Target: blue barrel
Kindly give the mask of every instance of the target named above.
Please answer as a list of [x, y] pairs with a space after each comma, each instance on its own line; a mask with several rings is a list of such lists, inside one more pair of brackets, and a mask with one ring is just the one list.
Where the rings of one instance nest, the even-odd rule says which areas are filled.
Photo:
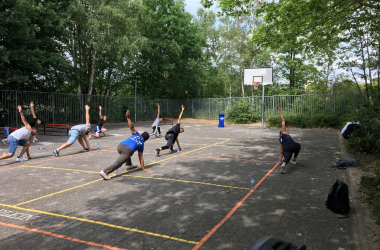
[[217, 127], [224, 127], [224, 125], [225, 115], [223, 114], [219, 114], [219, 126]]

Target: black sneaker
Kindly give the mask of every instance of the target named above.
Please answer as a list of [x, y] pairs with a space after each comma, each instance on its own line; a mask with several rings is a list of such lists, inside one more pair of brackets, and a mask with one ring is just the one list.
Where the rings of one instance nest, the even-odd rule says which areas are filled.
[[159, 150], [157, 149], [155, 149], [154, 152], [157, 157], [161, 156], [159, 154]]
[[84, 148], [83, 151], [85, 152], [89, 152], [89, 148]]
[[173, 146], [170, 147], [170, 152], [174, 152]]

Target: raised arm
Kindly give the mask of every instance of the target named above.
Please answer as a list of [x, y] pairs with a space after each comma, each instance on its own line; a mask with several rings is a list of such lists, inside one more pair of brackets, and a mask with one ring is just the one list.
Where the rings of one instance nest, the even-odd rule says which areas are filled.
[[26, 121], [24, 116], [22, 112], [22, 108], [19, 104], [17, 107], [19, 111], [21, 118], [22, 122], [24, 123], [25, 127], [27, 130], [31, 130], [31, 127], [27, 121]]
[[127, 109], [126, 116], [130, 130], [131, 130], [132, 134], [136, 134], [136, 131], [130, 118], [130, 111], [128, 110]]
[[159, 104], [157, 104], [158, 108], [157, 118], [158, 117], [160, 116], [160, 108]]
[[30, 106], [32, 115], [35, 120], [36, 116], [34, 110], [34, 103], [32, 102], [31, 101]]
[[185, 108], [183, 104], [181, 107], [182, 110], [180, 114], [178, 119], [177, 124], [180, 124], [181, 119], [183, 112]]
[[90, 120], [89, 111], [90, 107], [87, 105], [85, 105], [86, 115], [86, 125], [91, 125]]
[[285, 121], [281, 112], [281, 109], [277, 103], [276, 107], [277, 106], [280, 117], [282, 124], [282, 133], [286, 133], [286, 130]]
[[103, 117], [101, 113], [102, 108], [103, 107], [99, 106], [99, 115], [100, 119], [103, 119]]

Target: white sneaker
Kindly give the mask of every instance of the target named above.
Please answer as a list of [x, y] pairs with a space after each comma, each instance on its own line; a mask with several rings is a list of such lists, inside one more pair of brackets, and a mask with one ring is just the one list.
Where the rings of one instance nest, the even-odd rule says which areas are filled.
[[293, 165], [296, 165], [296, 161], [294, 160], [291, 161]]
[[137, 165], [133, 164], [131, 165], [126, 165], [127, 169], [128, 170], [133, 169], [139, 167]]
[[[22, 161], [28, 161], [28, 158], [26, 157], [22, 159], [24, 160]], [[21, 158], [17, 157], [16, 160], [17, 161], [21, 161]]]
[[1, 141], [6, 145], [8, 145], [8, 141], [4, 139], [4, 140]]
[[282, 174], [286, 174], [285, 167], [285, 165], [281, 165], [281, 169], [280, 173]]
[[99, 174], [103, 177], [104, 180], [110, 180], [111, 178], [102, 170], [102, 172], [101, 170]]

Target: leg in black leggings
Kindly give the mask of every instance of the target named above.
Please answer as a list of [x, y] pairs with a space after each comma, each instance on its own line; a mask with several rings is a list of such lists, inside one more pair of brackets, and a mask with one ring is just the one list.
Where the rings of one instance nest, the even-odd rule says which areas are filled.
[[174, 135], [172, 134], [166, 134], [165, 137], [166, 141], [167, 139], [167, 144], [164, 146], [163, 146], [157, 150], [161, 150], [159, 151], [164, 150], [169, 148], [173, 145], [171, 144], [174, 144]]
[[301, 145], [299, 143], [293, 142], [293, 143], [286, 145], [283, 146], [283, 150], [284, 158], [283, 162], [286, 164], [290, 162], [292, 154], [294, 154], [294, 159], [295, 161], [301, 149]]

